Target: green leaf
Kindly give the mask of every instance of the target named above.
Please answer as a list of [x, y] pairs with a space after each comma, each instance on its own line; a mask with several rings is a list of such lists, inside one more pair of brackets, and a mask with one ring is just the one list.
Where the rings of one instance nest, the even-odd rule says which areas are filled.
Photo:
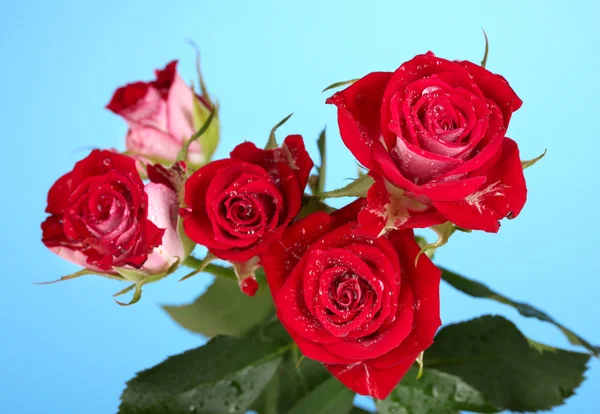
[[547, 152], [547, 149], [545, 149], [543, 153], [537, 157], [533, 159], [529, 160], [522, 160], [521, 163], [523, 169], [529, 168], [535, 164], [545, 156]]
[[331, 374], [327, 371], [321, 363], [303, 357], [300, 353], [297, 347], [293, 347], [285, 356], [271, 382], [266, 388], [259, 400], [253, 404], [252, 409], [260, 414], [286, 413], [300, 400], [307, 396], [314, 389], [328, 379], [331, 378]]
[[274, 126], [271, 130], [267, 144], [265, 147], [266, 150], [271, 149], [278, 147], [278, 146], [275, 134], [276, 130], [286, 122], [290, 119], [289, 118], [294, 114], [292, 113], [291, 113]]
[[323, 129], [318, 139], [317, 143], [321, 161], [321, 165], [318, 169], [318, 176], [317, 189], [316, 193], [322, 193], [324, 192], [326, 176], [326, 165], [327, 167], [326, 158], [326, 129]]
[[218, 110], [217, 106], [214, 106], [210, 112], [210, 113], [206, 120], [202, 125], [197, 132], [192, 135], [183, 145], [175, 161], [183, 161], [187, 160], [188, 151], [191, 144], [193, 142], [204, 134], [209, 128]]
[[552, 318], [544, 312], [526, 303], [514, 301], [500, 294], [481, 283], [464, 277], [444, 268], [439, 267], [442, 271], [442, 279], [458, 290], [471, 296], [479, 298], [487, 298], [513, 307], [523, 316], [537, 319], [552, 324], [562, 331], [565, 336], [567, 337], [571, 344], [584, 347], [590, 351], [597, 357], [600, 352], [600, 347], [594, 346]]
[[274, 309], [269, 289], [262, 289], [257, 292], [256, 296], [250, 297], [241, 292], [236, 279], [222, 278], [217, 277], [205, 293], [196, 299], [193, 303], [181, 306], [163, 306], [164, 310], [179, 324], [189, 330], [210, 337], [221, 334], [223, 335], [240, 336], [248, 332], [272, 314]]
[[278, 322], [246, 337], [240, 338], [220, 336], [213, 339], [206, 345], [169, 358], [157, 366], [141, 372], [127, 383], [127, 387], [121, 397], [121, 404], [118, 414], [137, 414], [244, 413], [271, 379], [281, 360], [281, 355], [291, 348], [292, 342]]
[[287, 414], [347, 414], [352, 409], [354, 393], [347, 388], [335, 378], [331, 377], [317, 387], [305, 397], [300, 400]]
[[372, 413], [361, 408], [355, 406], [353, 407], [352, 407], [348, 414], [372, 414]]
[[583, 381], [589, 355], [557, 349], [552, 352], [540, 352], [540, 347], [532, 347], [525, 336], [510, 321], [498, 316], [485, 316], [473, 320], [445, 327], [438, 333], [433, 344], [425, 354], [425, 366], [459, 377], [468, 384], [479, 391], [489, 401], [498, 408], [516, 411], [528, 411], [547, 410], [564, 402]]
[[322, 92], [323, 93], [329, 90], [337, 88], [343, 86], [351, 84], [359, 80], [358, 78], [354, 79], [353, 79], [345, 81], [337, 82], [330, 85], [323, 89]]
[[[200, 141], [204, 158], [204, 165], [210, 162], [218, 145], [220, 137], [220, 131], [219, 122], [216, 112], [214, 118], [204, 133], [199, 136]], [[204, 124], [208, 121], [211, 115], [212, 111], [203, 104], [198, 98], [194, 97], [193, 102], [193, 124], [195, 130], [200, 130]]]
[[458, 377], [431, 369], [426, 369], [420, 379], [416, 378], [418, 370], [413, 366], [399, 384], [386, 399], [376, 401], [378, 413], [383, 414], [421, 414], [425, 413], [444, 414], [458, 414], [461, 410], [483, 413], [492, 413], [500, 411], [497, 407], [485, 400], [481, 393], [466, 383]]
[[361, 177], [354, 180], [349, 184], [342, 188], [327, 192], [325, 192], [315, 195], [314, 197], [323, 199], [327, 198], [348, 197], [366, 197], [367, 192], [374, 182], [373, 178], [368, 175], [365, 175]]
[[485, 31], [485, 30], [482, 29], [484, 35], [485, 41], [485, 49], [484, 56], [481, 63], [481, 65], [484, 69], [486, 66], [488, 57], [489, 49], [489, 43], [487, 35]]
[[280, 386], [280, 395], [285, 397], [280, 399], [278, 407], [280, 412], [286, 412], [291, 409], [295, 403], [305, 397], [317, 387], [331, 377], [331, 374], [326, 370], [322, 364], [316, 361], [303, 357], [297, 348], [293, 348], [279, 368]]
[[336, 210], [328, 205], [326, 203], [319, 199], [305, 195], [303, 196], [302, 207], [299, 213], [297, 219], [302, 218], [307, 216], [315, 212], [319, 211], [323, 211], [327, 213], [331, 213]]

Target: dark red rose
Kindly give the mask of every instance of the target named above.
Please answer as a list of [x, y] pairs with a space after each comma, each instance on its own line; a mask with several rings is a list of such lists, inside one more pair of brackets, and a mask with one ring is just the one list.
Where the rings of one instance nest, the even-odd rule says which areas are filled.
[[323, 212], [317, 212], [291, 225], [284, 233], [281, 244], [275, 244], [260, 257], [276, 305], [278, 317], [305, 356], [324, 363], [328, 370], [348, 387], [357, 393], [383, 399], [390, 393], [414, 362], [419, 353], [431, 345], [436, 331], [440, 325], [439, 292], [440, 272], [424, 254], [415, 265], [415, 259], [420, 250], [414, 239], [413, 230], [394, 230], [384, 237], [374, 238], [366, 237], [356, 223], [356, 207], [361, 208], [360, 202], [354, 204], [330, 216]]
[[[53, 252], [73, 262], [93, 270], [111, 273], [114, 267], [130, 266], [138, 269], [146, 262], [153, 249], [161, 244], [165, 229], [160, 229], [148, 218], [149, 204], [147, 193], [132, 158], [110, 151], [93, 150], [90, 155], [76, 164], [72, 171], [61, 177], [51, 188], [48, 195], [48, 204], [46, 210], [50, 215], [42, 225], [42, 241]], [[153, 210], [160, 221], [168, 227], [171, 220], [170, 213], [176, 205], [177, 199], [173, 191], [160, 184], [149, 184], [147, 189], [153, 193]]]
[[219, 258], [243, 263], [267, 249], [270, 242], [280, 235], [297, 214], [301, 207], [302, 198], [313, 163], [305, 149], [302, 137], [298, 135], [287, 136], [281, 147], [269, 150], [258, 149], [253, 143], [247, 142], [238, 145], [231, 153], [229, 158], [212, 162], [196, 171], [187, 181], [185, 187], [185, 202], [190, 210], [184, 213], [184, 228], [187, 235], [195, 242], [205, 246]]
[[[427, 213], [430, 219], [421, 221], [421, 225], [437, 224], [447, 220], [465, 228], [496, 232], [499, 228], [499, 220], [505, 217], [513, 218], [519, 214], [526, 200], [526, 188], [516, 143], [505, 135], [512, 113], [520, 107], [522, 102], [502, 76], [493, 74], [481, 66], [465, 61], [453, 62], [427, 54], [418, 56], [403, 64], [394, 72], [377, 72], [369, 74], [327, 100], [337, 106], [339, 127], [343, 141], [359, 162], [394, 186], [404, 191], [404, 196], [420, 202], [419, 213]], [[385, 205], [375, 206], [376, 200], [372, 200], [372, 211], [387, 215]], [[392, 220], [391, 228], [400, 228], [407, 218]]]

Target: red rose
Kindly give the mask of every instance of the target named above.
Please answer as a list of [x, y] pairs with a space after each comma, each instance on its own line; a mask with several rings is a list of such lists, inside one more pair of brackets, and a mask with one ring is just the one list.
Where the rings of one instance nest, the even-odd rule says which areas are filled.
[[[461, 227], [496, 232], [499, 228], [499, 220], [505, 217], [513, 218], [519, 214], [526, 200], [526, 188], [516, 142], [504, 136], [512, 114], [523, 104], [504, 78], [468, 61], [454, 62], [439, 58], [429, 53], [418, 56], [403, 64], [394, 72], [377, 72], [369, 74], [327, 100], [338, 107], [338, 122], [343, 141], [357, 159], [366, 167], [381, 175], [394, 186], [406, 191], [405, 195], [422, 203], [422, 211], [430, 215], [429, 225], [448, 220]], [[378, 208], [380, 214], [387, 214], [384, 204]], [[404, 219], [394, 222], [392, 228], [400, 227]]]
[[133, 158], [109, 151], [94, 150], [87, 157], [76, 164], [72, 171], [61, 177], [49, 190], [47, 212], [51, 214], [42, 225], [42, 241], [53, 252], [75, 263], [95, 271], [114, 273], [113, 267], [129, 266], [153, 273], [163, 271], [176, 257], [182, 257], [183, 248], [176, 231], [178, 202], [175, 192], [162, 184], [151, 183], [145, 186], [140, 177]]
[[317, 212], [293, 224], [284, 234], [282, 243], [274, 245], [260, 257], [276, 305], [278, 317], [305, 356], [321, 362], [344, 384], [357, 393], [383, 399], [390, 393], [407, 371], [420, 353], [432, 344], [434, 335], [441, 322], [439, 318], [439, 292], [440, 272], [424, 254], [420, 257], [415, 268], [415, 259], [420, 250], [411, 229], [392, 231], [386, 237], [374, 238], [365, 237], [356, 224], [356, 207], [361, 204], [354, 204], [330, 216], [323, 212]]
[[281, 147], [269, 150], [258, 149], [253, 143], [246, 142], [239, 145], [230, 153], [230, 158], [211, 162], [194, 173], [187, 181], [185, 187], [185, 202], [190, 210], [185, 212], [183, 221], [185, 232], [193, 241], [205, 246], [219, 258], [243, 263], [267, 249], [269, 242], [282, 233], [286, 226], [294, 219], [301, 207], [302, 198], [313, 163], [305, 149], [302, 137], [298, 135], [287, 136]]

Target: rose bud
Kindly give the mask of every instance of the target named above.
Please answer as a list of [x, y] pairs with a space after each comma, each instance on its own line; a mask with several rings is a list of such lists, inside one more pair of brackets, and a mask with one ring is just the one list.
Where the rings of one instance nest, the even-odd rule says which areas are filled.
[[[169, 164], [174, 162], [184, 143], [195, 133], [199, 126], [194, 123], [195, 115], [206, 118], [212, 109], [212, 105], [208, 97], [196, 95], [177, 73], [177, 61], [171, 61], [163, 70], [156, 70], [156, 80], [149, 82], [137, 82], [128, 84], [116, 90], [107, 108], [127, 121], [129, 128], [126, 139], [126, 149], [134, 156], [144, 159]], [[203, 164], [205, 160], [201, 143], [197, 140], [189, 146], [187, 161], [194, 167]], [[217, 122], [213, 122], [209, 133], [218, 134]]]
[[[403, 195], [419, 202], [418, 214], [426, 212], [431, 220], [421, 220], [421, 225], [449, 221], [463, 228], [497, 232], [500, 219], [517, 217], [526, 202], [526, 187], [516, 142], [505, 136], [512, 113], [521, 107], [522, 102], [504, 78], [468, 61], [453, 62], [428, 53], [416, 57], [400, 66], [395, 72], [375, 72], [367, 75], [326, 101], [338, 107], [338, 120], [341, 136], [345, 144], [361, 164], [386, 180], [388, 184], [401, 190], [388, 193], [391, 198]], [[371, 198], [370, 209], [386, 218], [389, 213], [385, 204]], [[392, 229], [401, 227], [409, 217], [405, 216], [383, 221]]]
[[245, 262], [269, 248], [269, 244], [278, 237], [295, 217], [301, 208], [302, 198], [313, 163], [305, 149], [302, 137], [298, 135], [292, 135], [287, 137], [281, 147], [268, 150], [259, 149], [253, 143], [247, 142], [238, 145], [231, 153], [229, 158], [212, 162], [196, 171], [186, 182], [184, 199], [188, 209], [182, 211], [184, 229], [187, 235], [195, 242], [206, 247], [217, 257], [235, 262]]
[[413, 364], [420, 353], [432, 344], [434, 335], [441, 323], [439, 316], [439, 285], [441, 273], [424, 254], [414, 263], [420, 249], [415, 240], [412, 230], [395, 230], [383, 237], [373, 238], [365, 236], [356, 222], [356, 207], [360, 208], [362, 200], [331, 215], [321, 212], [314, 213], [294, 223], [285, 231], [281, 243], [274, 244], [260, 256], [280, 321], [306, 357], [319, 361], [346, 386], [357, 393], [384, 400]]
[[72, 171], [62, 176], [51, 188], [48, 195], [48, 205], [46, 210], [50, 215], [42, 225], [42, 241], [51, 251], [68, 260], [95, 272], [116, 275], [116, 268], [138, 269], [149, 275], [165, 272], [177, 259], [184, 259], [184, 248], [177, 231], [178, 210], [179, 206], [177, 194], [164, 184], [155, 183], [143, 184], [133, 158], [110, 151], [94, 150], [87, 157], [77, 163]]

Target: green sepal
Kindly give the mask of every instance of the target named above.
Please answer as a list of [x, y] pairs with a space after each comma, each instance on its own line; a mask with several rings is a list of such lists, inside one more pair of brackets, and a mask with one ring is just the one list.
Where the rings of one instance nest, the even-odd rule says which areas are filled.
[[213, 104], [207, 89], [201, 70], [200, 61], [200, 50], [198, 46], [195, 42], [188, 38], [188, 43], [195, 49], [196, 55], [196, 68], [198, 79], [200, 90], [202, 97], [206, 99], [211, 105]]
[[365, 175], [361, 177], [354, 180], [350, 183], [344, 187], [334, 190], [314, 195], [313, 197], [320, 199], [332, 198], [345, 197], [366, 197], [369, 188], [374, 184], [374, 180], [370, 175]]
[[429, 227], [437, 234], [438, 238], [436, 242], [428, 244], [421, 248], [415, 259], [415, 267], [418, 262], [419, 257], [424, 253], [431, 258], [434, 254], [437, 249], [443, 246], [447, 243], [449, 239], [456, 230], [456, 226], [450, 222], [446, 222], [439, 225], [436, 225]]
[[320, 134], [317, 143], [321, 161], [321, 164], [318, 168], [318, 179], [315, 193], [317, 194], [325, 192], [324, 191], [326, 179], [326, 169], [327, 165], [326, 158], [326, 129], [324, 128]]
[[[149, 275], [142, 279], [137, 281], [133, 284], [122, 290], [113, 295], [113, 298], [120, 296], [134, 289], [134, 292], [132, 298], [129, 302], [122, 302], [114, 299], [116, 303], [122, 306], [129, 306], [134, 304], [138, 302], [141, 298], [143, 285], [148, 283], [152, 283], [162, 279], [169, 275], [173, 273], [178, 269], [180, 262], [180, 258], [177, 257], [173, 264], [171, 264], [167, 270], [161, 273], [153, 275]], [[132, 276], [132, 273], [128, 273], [128, 277], [138, 277], [136, 276]]]
[[[199, 139], [204, 157], [204, 164], [207, 164], [211, 161], [219, 143], [220, 137], [220, 127], [217, 113], [215, 113], [214, 118], [204, 133], [199, 136]], [[210, 117], [212, 111], [208, 108], [196, 97], [193, 98], [193, 122], [195, 130], [200, 130]], [[217, 108], [216, 104], [213, 108]]]
[[485, 40], [485, 47], [484, 56], [481, 62], [481, 65], [484, 69], [486, 66], [488, 57], [489, 49], [489, 43], [488, 39], [487, 34], [484, 29], [482, 29]]
[[178, 155], [177, 154], [176, 162], [181, 161], [187, 161], [189, 147], [194, 141], [202, 136], [209, 128], [215, 116], [218, 111], [218, 107], [215, 105], [210, 112], [210, 113], [206, 120], [197, 132], [192, 135], [189, 139], [185, 141]]
[[278, 147], [278, 145], [275, 134], [276, 130], [288, 121], [289, 119], [293, 114], [294, 113], [291, 113], [283, 119], [272, 128], [270, 132], [268, 141], [265, 147], [265, 150], [273, 149]]
[[114, 272], [115, 271], [126, 280], [132, 282], [136, 283], [147, 278], [148, 274], [140, 270], [132, 268], [120, 267], [113, 267]]
[[[200, 273], [205, 271], [206, 266], [210, 264], [213, 261], [217, 259], [217, 257], [213, 255], [210, 251], [208, 251], [205, 257], [197, 263], [195, 269], [184, 276], [179, 280], [180, 282], [190, 278]], [[186, 265], [187, 261], [184, 261], [183, 264]]]
[[323, 89], [321, 93], [323, 93], [329, 90], [341, 87], [342, 86], [348, 85], [353, 83], [359, 80], [357, 77], [356, 79], [352, 79], [350, 80], [337, 82], [330, 85]]
[[542, 159], [546, 154], [547, 153], [547, 149], [545, 149], [543, 153], [537, 157], [533, 159], [529, 160], [523, 160], [521, 161], [521, 165], [523, 169], [526, 169], [532, 166]]
[[78, 271], [55, 280], [44, 282], [34, 282], [34, 284], [39, 285], [47, 285], [74, 279], [84, 276], [89, 275], [94, 275], [103, 277], [115, 280], [124, 281], [123, 277], [117, 274], [117, 275], [100, 272], [87, 269], [84, 268]]

